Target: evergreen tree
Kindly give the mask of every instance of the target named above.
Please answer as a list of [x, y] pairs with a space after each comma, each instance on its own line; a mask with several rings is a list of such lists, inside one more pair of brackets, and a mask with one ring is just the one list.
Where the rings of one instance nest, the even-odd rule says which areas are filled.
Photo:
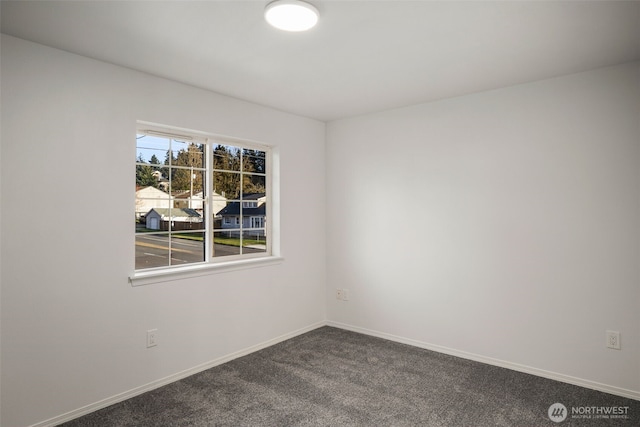
[[234, 150], [234, 147], [230, 147], [222, 145], [217, 145], [214, 149], [214, 191], [230, 200], [239, 199], [240, 195], [240, 156], [241, 154], [239, 150]]
[[153, 173], [153, 168], [146, 163], [141, 155], [138, 156], [136, 167], [136, 185], [141, 187], [145, 187], [150, 186], [157, 187], [157, 181]]
[[[214, 149], [214, 189], [218, 194], [222, 194], [229, 200], [240, 199], [240, 185], [242, 185], [242, 194], [247, 194], [266, 193], [265, 176], [256, 174], [264, 174], [266, 171], [266, 161], [264, 152], [250, 149], [241, 149], [234, 147], [221, 145], [217, 145]], [[242, 175], [239, 167], [242, 163]]]
[[[246, 172], [264, 174], [266, 170], [266, 161], [264, 152], [250, 149], [243, 149], [243, 159], [242, 157], [243, 170]], [[243, 194], [247, 194], [266, 193], [265, 178], [264, 176], [255, 174], [245, 174], [243, 177]]]
[[170, 181], [172, 181], [173, 175], [173, 170], [169, 167], [167, 166], [171, 165], [175, 162], [175, 158], [172, 150], [167, 150], [165, 157], [164, 164], [168, 167], [164, 167], [160, 169], [161, 172], [163, 177], [164, 177]]
[[172, 189], [175, 191], [182, 191], [191, 190], [195, 193], [199, 192], [203, 190], [203, 173], [198, 169], [202, 169], [204, 164], [204, 146], [191, 143], [186, 150], [180, 150], [173, 162], [173, 166], [180, 166], [187, 167], [190, 169], [176, 168], [172, 168]]

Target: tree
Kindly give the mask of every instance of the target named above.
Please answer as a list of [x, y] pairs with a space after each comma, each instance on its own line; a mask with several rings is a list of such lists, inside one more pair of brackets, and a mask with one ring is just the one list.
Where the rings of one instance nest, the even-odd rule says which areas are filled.
[[173, 154], [173, 151], [169, 149], [166, 153], [164, 163], [167, 167], [164, 167], [160, 169], [162, 176], [166, 177], [167, 179], [171, 181], [173, 177], [173, 172], [171, 168], [169, 166], [173, 164], [175, 162], [175, 158]]
[[[249, 149], [242, 149], [237, 147], [221, 145], [217, 145], [214, 149], [214, 191], [225, 196], [228, 200], [240, 199], [240, 185], [242, 185], [242, 194], [247, 194], [266, 193], [266, 184], [264, 175], [258, 175], [266, 173], [266, 164], [265, 153], [261, 151]], [[242, 163], [242, 173], [239, 167]]]
[[136, 171], [136, 185], [143, 187], [152, 186], [157, 188], [158, 184], [156, 178], [153, 174], [153, 168], [147, 164], [141, 164], [146, 163], [141, 155], [137, 158]]
[[221, 145], [217, 145], [214, 149], [214, 186], [213, 190], [217, 193], [222, 195], [228, 199], [239, 199], [240, 195], [239, 187], [240, 183], [240, 151], [233, 147]]
[[243, 175], [243, 193], [245, 194], [266, 193], [266, 186], [265, 177], [259, 174], [264, 174], [266, 171], [266, 164], [265, 153], [261, 151], [249, 149], [243, 149], [242, 154], [242, 163], [244, 172], [257, 173], [257, 174], [248, 174]]
[[199, 169], [203, 169], [204, 150], [204, 146], [191, 143], [186, 150], [180, 150], [172, 164], [175, 166], [183, 166], [190, 169], [172, 168], [172, 190], [179, 190], [181, 191], [192, 190], [196, 193], [203, 190], [203, 173]]
[[251, 149], [243, 149], [243, 167], [244, 171], [259, 173], [264, 174], [266, 171], [266, 165], [265, 152]]

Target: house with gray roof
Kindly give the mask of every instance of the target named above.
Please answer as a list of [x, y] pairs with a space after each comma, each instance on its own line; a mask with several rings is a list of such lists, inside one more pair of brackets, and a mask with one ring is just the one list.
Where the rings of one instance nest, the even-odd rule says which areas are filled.
[[146, 229], [166, 231], [170, 229], [174, 231], [179, 230], [191, 230], [204, 229], [204, 224], [202, 216], [198, 212], [193, 209], [185, 208], [153, 208], [145, 215]]
[[226, 206], [216, 213], [216, 217], [221, 218], [221, 228], [227, 231], [228, 236], [239, 236], [241, 228], [244, 237], [258, 238], [266, 236], [266, 206], [264, 193], [244, 195], [242, 201], [228, 202]]

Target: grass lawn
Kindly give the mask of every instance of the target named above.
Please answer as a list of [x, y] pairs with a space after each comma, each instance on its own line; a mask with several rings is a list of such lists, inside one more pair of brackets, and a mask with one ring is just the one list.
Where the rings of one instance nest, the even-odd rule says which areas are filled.
[[[240, 247], [240, 239], [238, 238], [214, 237], [214, 243], [219, 244]], [[197, 241], [203, 241], [204, 237], [196, 234], [185, 233], [175, 234], [174, 232], [173, 236], [183, 239]], [[267, 243], [263, 240], [243, 239], [242, 242], [242, 246], [244, 247], [252, 245], [263, 245]]]
[[[240, 246], [240, 239], [235, 238], [215, 237], [214, 239], [214, 243], [219, 244], [234, 246]], [[242, 246], [244, 247], [252, 245], [265, 245], [267, 241], [263, 240], [243, 239], [242, 242]]]

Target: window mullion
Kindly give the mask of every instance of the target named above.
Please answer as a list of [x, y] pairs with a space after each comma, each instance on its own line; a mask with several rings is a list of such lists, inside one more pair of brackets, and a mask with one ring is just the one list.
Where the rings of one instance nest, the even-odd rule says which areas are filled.
[[205, 215], [204, 222], [205, 259], [206, 262], [212, 262], [213, 256], [214, 234], [212, 230], [214, 226], [214, 213], [212, 209], [213, 185], [213, 156], [211, 140], [207, 138], [205, 145], [205, 164], [206, 168], [205, 173], [205, 182], [203, 185], [206, 193], [203, 205], [204, 206], [203, 213]]
[[266, 195], [266, 201], [265, 216], [263, 225], [265, 232], [265, 240], [268, 253], [272, 253], [272, 223], [273, 217], [272, 213], [274, 208], [273, 205], [273, 193], [272, 189], [273, 183], [272, 179], [273, 175], [272, 152], [269, 152], [265, 157], [265, 165], [266, 169], [269, 173], [265, 175]]
[[168, 158], [168, 176], [167, 178], [169, 183], [168, 187], [170, 204], [169, 202], [169, 216], [167, 225], [168, 237], [168, 246], [169, 250], [168, 257], [169, 257], [168, 262], [169, 266], [173, 266], [173, 258], [172, 254], [173, 250], [173, 241], [172, 218], [174, 213], [173, 210], [175, 206], [175, 200], [173, 196], [173, 181], [172, 183], [173, 171], [172, 167], [173, 165], [173, 138], [168, 138], [169, 143]]
[[240, 147], [240, 168], [239, 191], [240, 200], [239, 217], [240, 222], [239, 225], [239, 253], [241, 256], [244, 252], [243, 241], [244, 229], [244, 212], [243, 214], [244, 206], [244, 164], [243, 166], [244, 158], [244, 151], [242, 147]]

